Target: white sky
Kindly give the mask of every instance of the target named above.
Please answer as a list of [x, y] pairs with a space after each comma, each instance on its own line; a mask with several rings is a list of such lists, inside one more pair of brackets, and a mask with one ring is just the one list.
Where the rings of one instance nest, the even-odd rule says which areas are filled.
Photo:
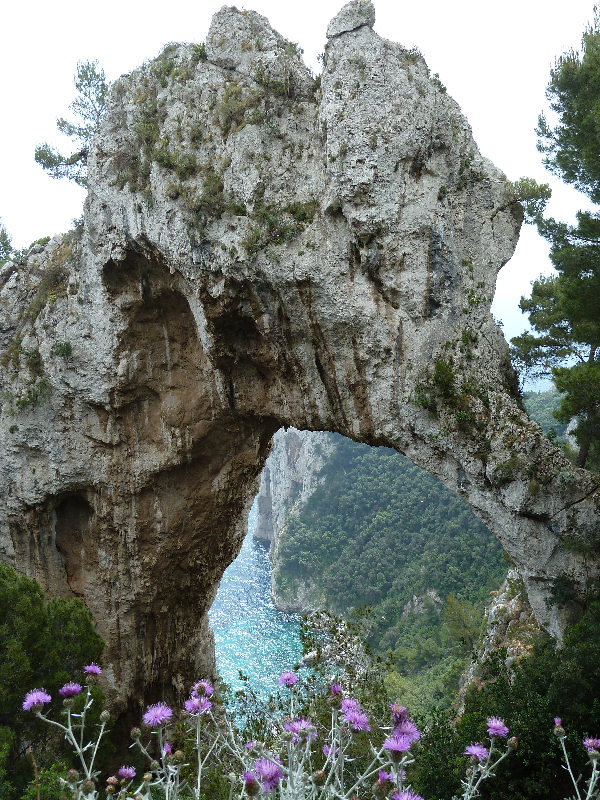
[[[78, 60], [97, 59], [111, 81], [157, 54], [167, 41], [204, 41], [212, 15], [223, 3], [211, 0], [103, 0], [88, 4], [73, 0], [23, 0], [3, 4], [0, 60], [0, 217], [17, 247], [23, 247], [39, 237], [69, 230], [72, 219], [80, 216], [84, 192], [72, 182], [51, 180], [33, 161], [35, 145], [47, 141], [65, 151], [70, 143], [56, 132], [55, 121], [58, 116], [68, 116], [68, 106], [74, 97], [73, 78]], [[432, 72], [436, 71], [471, 123], [479, 149], [512, 179], [525, 175], [551, 183], [555, 194], [548, 211], [558, 218], [570, 219], [578, 208], [586, 205], [585, 198], [553, 179], [543, 170], [534, 132], [539, 112], [545, 108], [545, 89], [555, 57], [572, 47], [579, 48], [582, 33], [593, 12], [593, 0], [504, 0], [500, 2], [472, 0], [375, 0], [377, 19], [375, 29], [381, 36], [421, 50]], [[316, 57], [324, 48], [326, 25], [343, 4], [343, 0], [306, 0], [290, 3], [279, 0], [249, 0], [246, 6], [264, 14], [281, 34], [303, 46], [307, 63], [318, 72]], [[521, 294], [529, 294], [531, 280], [550, 269], [546, 245], [533, 229], [524, 229], [515, 256], [500, 273], [493, 313], [504, 322], [507, 338], [521, 332], [527, 325], [517, 306]]]

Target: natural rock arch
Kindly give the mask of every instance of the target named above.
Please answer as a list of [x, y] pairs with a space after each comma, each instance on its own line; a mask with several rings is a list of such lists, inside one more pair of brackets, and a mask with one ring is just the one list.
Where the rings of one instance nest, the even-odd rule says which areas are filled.
[[[597, 573], [599, 498], [596, 478], [571, 466], [518, 406], [504, 338], [488, 313], [498, 271], [514, 252], [521, 212], [511, 199], [504, 176], [479, 153], [458, 107], [438, 85], [420, 56], [374, 34], [372, 3], [352, 0], [331, 23], [321, 84], [312, 78], [292, 47], [255, 13], [225, 7], [213, 20], [205, 49], [170, 45], [158, 59], [117, 81], [89, 160], [89, 191], [82, 228], [30, 254], [26, 265], [3, 272], [0, 295], [9, 301], [0, 327], [7, 368], [1, 422], [7, 446], [1, 457], [0, 556], [40, 579], [47, 591], [69, 592], [69, 567], [51, 535], [53, 509], [74, 520], [87, 562], [77, 584], [107, 643], [107, 676], [114, 699], [131, 704], [185, 693], [190, 679], [215, 667], [207, 615], [222, 572], [241, 546], [247, 509], [274, 432], [281, 426], [334, 431], [369, 444], [393, 446], [462, 494], [505, 546], [523, 576], [538, 620], [558, 636], [575, 608], [547, 606], [554, 578], [567, 574], [577, 595]], [[38, 393], [23, 355], [37, 350], [47, 391]], [[49, 269], [56, 278], [52, 295], [42, 287]], [[73, 346], [68, 360], [57, 357], [60, 342]], [[82, 498], [70, 517], [64, 497]]]

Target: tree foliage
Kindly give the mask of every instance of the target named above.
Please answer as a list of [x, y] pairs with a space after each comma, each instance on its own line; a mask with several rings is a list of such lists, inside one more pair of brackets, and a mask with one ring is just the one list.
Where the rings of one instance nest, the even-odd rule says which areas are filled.
[[593, 20], [583, 33], [581, 51], [571, 50], [558, 58], [551, 72], [547, 95], [552, 110], [558, 117], [558, 122], [552, 127], [543, 114], [539, 117], [537, 132], [539, 139], [538, 148], [544, 155], [544, 164], [551, 172], [590, 197], [594, 203], [600, 203], [600, 112], [599, 97], [600, 75], [600, 14], [595, 6]]
[[[32, 714], [23, 711], [21, 706], [25, 693], [35, 687], [43, 687], [53, 696], [55, 704], [59, 705], [58, 689], [65, 683], [78, 677], [84, 664], [100, 659], [104, 643], [95, 631], [91, 616], [79, 600], [56, 598], [46, 603], [39, 585], [34, 581], [19, 574], [6, 565], [0, 563], [0, 788], [3, 780], [12, 785], [16, 791], [24, 786], [31, 776], [31, 764], [26, 752], [28, 746], [32, 746], [41, 767], [50, 765], [60, 743], [53, 743], [52, 735]], [[4, 800], [12, 800], [13, 795], [6, 790], [1, 795]], [[2, 753], [9, 753], [3, 766]], [[2, 777], [2, 769], [6, 770], [6, 778]]]
[[10, 258], [13, 251], [11, 243], [11, 238], [2, 222], [0, 220], [0, 265], [6, 262]]
[[459, 787], [459, 778], [464, 769], [464, 747], [474, 741], [481, 741], [485, 731], [485, 719], [491, 716], [500, 716], [520, 742], [514, 757], [499, 769], [497, 779], [486, 786], [485, 797], [489, 800], [561, 800], [572, 792], [568, 777], [561, 765], [560, 747], [553, 731], [554, 717], [560, 717], [567, 734], [567, 746], [576, 776], [586, 772], [587, 754], [581, 740], [586, 736], [597, 737], [600, 726], [600, 604], [595, 601], [577, 624], [567, 632], [561, 650], [547, 637], [541, 636], [532, 646], [531, 655], [524, 658], [511, 670], [506, 666], [506, 650], [493, 654], [484, 665], [481, 685], [471, 685], [466, 697], [464, 712], [455, 726], [447, 715], [440, 715], [425, 733], [421, 743], [428, 753], [428, 758], [419, 761], [416, 785], [425, 796], [450, 800]]
[[[551, 244], [550, 259], [557, 273], [550, 277], [541, 277], [533, 283], [531, 298], [521, 297], [520, 308], [528, 314], [533, 332], [525, 332], [512, 340], [512, 355], [518, 368], [534, 376], [552, 376], [563, 398], [557, 417], [562, 421], [578, 420], [574, 432], [579, 445], [577, 465], [586, 466], [590, 457], [598, 448], [600, 425], [600, 312], [600, 217], [597, 212], [579, 211], [576, 226], [543, 217], [543, 207], [532, 208], [527, 218]], [[600, 202], [600, 17], [596, 9], [594, 19], [583, 34], [581, 51], [570, 51], [558, 59], [551, 73], [547, 96], [558, 120], [553, 127], [542, 114], [538, 126], [538, 147], [544, 154], [544, 163], [549, 170], [584, 193], [594, 202]]]
[[97, 130], [105, 110], [109, 86], [106, 81], [104, 70], [98, 67], [98, 61], [78, 62], [74, 82], [77, 93], [75, 100], [70, 104], [70, 109], [75, 115], [75, 122], [61, 118], [57, 119], [57, 127], [60, 132], [71, 139], [76, 144], [76, 151], [68, 155], [64, 155], [46, 143], [36, 146], [35, 159], [53, 178], [68, 178], [85, 187], [87, 179], [87, 159], [90, 143]]

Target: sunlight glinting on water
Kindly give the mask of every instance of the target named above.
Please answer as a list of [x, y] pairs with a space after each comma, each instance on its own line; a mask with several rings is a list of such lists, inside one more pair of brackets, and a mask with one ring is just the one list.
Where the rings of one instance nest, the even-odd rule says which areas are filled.
[[278, 677], [284, 669], [291, 669], [301, 656], [301, 646], [299, 636], [299, 615], [284, 614], [276, 610], [271, 601], [270, 588], [270, 564], [267, 545], [252, 538], [252, 531], [256, 523], [257, 510], [254, 504], [248, 518], [248, 532], [239, 555], [224, 573], [217, 595], [208, 616], [214, 632], [217, 667], [223, 679], [235, 690], [243, 688], [245, 684], [238, 678], [240, 669], [250, 680], [250, 684], [259, 697], [266, 698], [276, 690]]

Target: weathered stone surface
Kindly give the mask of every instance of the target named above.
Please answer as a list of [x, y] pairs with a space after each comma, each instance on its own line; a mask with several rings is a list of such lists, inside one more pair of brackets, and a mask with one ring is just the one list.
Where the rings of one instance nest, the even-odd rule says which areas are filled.
[[562, 630], [571, 610], [545, 605], [555, 576], [567, 574], [576, 592], [598, 574], [599, 496], [596, 477], [572, 467], [519, 408], [511, 392], [506, 343], [489, 313], [497, 272], [512, 254], [521, 224], [501, 173], [479, 153], [459, 108], [434, 80], [421, 57], [377, 36], [368, 24], [329, 39], [320, 89], [289, 46], [257, 15], [227, 8], [216, 15], [207, 46], [208, 62], [194, 46], [169, 46], [158, 59], [116, 82], [89, 160], [89, 190], [82, 228], [51, 242], [23, 264], [4, 267], [0, 281], [1, 415], [0, 487], [0, 558], [39, 578], [48, 593], [83, 596], [107, 642], [107, 673], [114, 698], [130, 704], [185, 694], [187, 682], [215, 666], [206, 615], [223, 570], [240, 548], [248, 508], [274, 432], [283, 425], [339, 432], [360, 441], [395, 447], [464, 496], [508, 550], [525, 582], [536, 618], [556, 635]]
[[482, 665], [494, 653], [504, 652], [505, 664], [509, 670], [524, 657], [530, 655], [534, 646], [543, 636], [534, 616], [523, 584], [516, 570], [510, 569], [499, 591], [492, 593], [493, 597], [486, 610], [485, 633], [472, 661], [462, 677], [459, 695], [459, 713], [463, 712], [466, 693], [473, 685], [480, 686], [482, 682]]
[[372, 2], [368, 0], [351, 0], [351, 2], [347, 3], [333, 19], [328, 26], [326, 35], [328, 39], [332, 38], [346, 32], [351, 32], [365, 25], [372, 28], [375, 23], [375, 9]]
[[275, 552], [284, 528], [287, 514], [299, 511], [306, 503], [323, 479], [320, 474], [334, 448], [333, 437], [322, 432], [302, 431], [290, 428], [279, 430], [273, 438], [271, 451], [261, 474], [259, 490], [256, 498], [258, 514], [253, 536], [271, 543], [271, 553]]

